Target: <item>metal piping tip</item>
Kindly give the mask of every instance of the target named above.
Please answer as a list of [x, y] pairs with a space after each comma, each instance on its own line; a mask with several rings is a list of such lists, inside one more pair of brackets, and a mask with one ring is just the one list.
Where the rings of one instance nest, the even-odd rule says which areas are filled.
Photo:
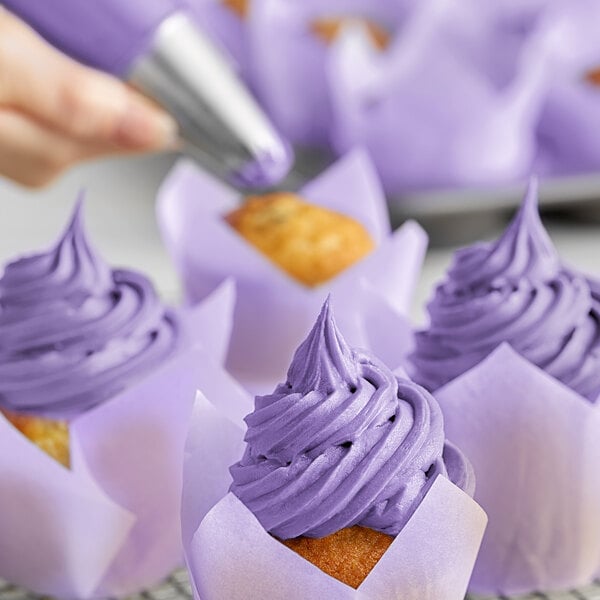
[[293, 153], [287, 144], [283, 144], [280, 149], [277, 149], [277, 154], [267, 153], [257, 156], [255, 160], [249, 162], [241, 168], [238, 172], [233, 174], [231, 181], [238, 187], [242, 188], [257, 189], [268, 188], [283, 180], [290, 171], [293, 164]]
[[164, 21], [158, 29], [149, 51], [135, 62], [130, 72], [131, 82], [170, 111], [179, 122], [184, 151], [223, 178], [239, 187], [248, 188], [266, 188], [277, 183], [287, 175], [293, 163], [293, 154], [288, 144], [283, 140], [221, 52], [202, 34], [184, 13], [176, 13]]

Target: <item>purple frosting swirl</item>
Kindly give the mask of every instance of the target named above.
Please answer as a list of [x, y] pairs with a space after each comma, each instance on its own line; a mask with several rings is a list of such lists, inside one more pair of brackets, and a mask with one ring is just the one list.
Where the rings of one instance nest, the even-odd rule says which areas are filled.
[[111, 270], [91, 248], [86, 239], [82, 223], [80, 202], [64, 235], [50, 251], [21, 259], [7, 265], [0, 281], [0, 408], [12, 411], [56, 418], [70, 418], [112, 397], [171, 354], [178, 343], [178, 325], [176, 317], [162, 306], [149, 280], [140, 274], [125, 270]]
[[600, 393], [600, 311], [599, 294], [585, 277], [563, 265], [541, 222], [537, 205], [537, 183], [532, 181], [520, 210], [503, 235], [495, 243], [481, 243], [458, 251], [445, 281], [437, 287], [433, 300], [429, 304], [430, 324], [428, 330], [417, 333], [415, 353], [412, 358], [415, 369], [414, 379], [430, 390], [434, 390], [475, 366], [501, 343], [508, 342], [520, 354], [590, 400], [595, 401]]
[[445, 443], [442, 416], [437, 403], [427, 391], [408, 380], [399, 378], [367, 352], [350, 348], [336, 327], [328, 300], [308, 337], [298, 349], [288, 372], [287, 382], [278, 386], [272, 395], [256, 397], [254, 412], [247, 417], [246, 451], [241, 461], [230, 468], [234, 480], [231, 489], [248, 507], [270, 533], [282, 539], [304, 536], [323, 537], [346, 527], [359, 525], [394, 535], [402, 529], [439, 474], [446, 476], [471, 494], [474, 481], [470, 467], [460, 452]]

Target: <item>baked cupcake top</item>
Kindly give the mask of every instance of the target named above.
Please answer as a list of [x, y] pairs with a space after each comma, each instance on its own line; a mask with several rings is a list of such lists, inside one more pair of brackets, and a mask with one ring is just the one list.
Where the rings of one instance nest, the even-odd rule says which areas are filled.
[[273, 394], [256, 397], [254, 412], [247, 417], [246, 451], [241, 461], [230, 468], [233, 479], [231, 490], [255, 515], [268, 532], [283, 540], [299, 536], [323, 537], [347, 527], [359, 525], [393, 535], [400, 532], [439, 473], [448, 477], [460, 487], [472, 493], [473, 480], [470, 466], [457, 450], [445, 444], [441, 412], [435, 400], [427, 391], [407, 379], [399, 378], [366, 351], [349, 348], [335, 324], [330, 304], [327, 300], [312, 331], [295, 353], [286, 382], [277, 386]]
[[311, 203], [294, 194], [282, 191], [258, 196], [249, 197], [241, 207], [228, 214], [225, 219], [242, 237], [294, 279], [310, 287], [315, 287], [328, 281], [367, 256], [376, 246], [363, 224], [348, 216]]
[[459, 250], [444, 282], [437, 287], [433, 299], [428, 305], [430, 324], [428, 329], [417, 334], [414, 357], [415, 380], [433, 391], [476, 365], [499, 345], [505, 341], [526, 358], [589, 399], [595, 401], [600, 393], [600, 306], [598, 294], [592, 291], [595, 285], [579, 273], [564, 266], [540, 220], [537, 202], [537, 183], [533, 180], [519, 211], [502, 236], [494, 243], [481, 243]]
[[70, 418], [112, 397], [171, 354], [176, 347], [179, 336], [177, 317], [163, 307], [148, 279], [142, 275], [128, 270], [112, 270], [94, 251], [87, 241], [82, 222], [82, 208], [79, 202], [65, 232], [56, 245], [47, 252], [19, 259], [7, 265], [0, 281], [0, 409], [55, 418]]

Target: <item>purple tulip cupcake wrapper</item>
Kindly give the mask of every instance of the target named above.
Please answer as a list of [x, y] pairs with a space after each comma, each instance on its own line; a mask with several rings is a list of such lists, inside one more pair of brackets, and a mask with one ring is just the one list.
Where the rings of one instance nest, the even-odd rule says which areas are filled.
[[598, 407], [574, 392], [519, 355], [505, 343], [475, 367], [438, 390], [435, 395], [443, 409], [447, 438], [461, 448], [473, 465], [477, 479], [475, 499], [487, 512], [489, 521], [469, 589], [474, 593], [516, 595], [539, 590], [563, 590], [588, 585], [600, 574], [600, 520], [597, 515], [600, 504], [600, 413]]
[[500, 65], [491, 40], [505, 48], [512, 41], [501, 39], [498, 25], [485, 9], [452, 0], [438, 0], [416, 6], [395, 44], [385, 53], [377, 52], [364, 32], [349, 31], [342, 34], [332, 51], [328, 68], [334, 117], [333, 132], [335, 148], [341, 152], [361, 143], [369, 150], [388, 194], [415, 189], [496, 183], [526, 176], [535, 155], [535, 127], [547, 86], [544, 62], [537, 54], [538, 38], [534, 34], [519, 48], [510, 48], [506, 53], [518, 56], [511, 65]]
[[226, 350], [233, 300], [233, 285], [227, 281], [210, 299], [182, 317], [192, 341], [161, 367], [113, 398], [70, 421], [71, 469], [65, 468], [29, 441], [0, 414], [0, 577], [40, 594], [64, 598], [100, 598], [129, 595], [156, 583], [182, 564], [180, 532], [181, 472], [185, 437], [196, 388], [208, 388], [224, 376], [216, 360]]
[[[284, 376], [293, 353], [329, 292], [342, 299], [335, 315], [352, 346], [370, 348], [389, 364], [399, 364], [410, 347], [411, 329], [404, 319], [409, 309], [427, 244], [426, 234], [415, 222], [408, 222], [392, 234], [385, 199], [372, 165], [364, 152], [357, 150], [344, 157], [299, 192], [307, 201], [350, 216], [365, 226], [377, 246], [372, 253], [328, 282], [316, 288], [309, 288], [295, 281], [245, 240], [224, 221], [223, 217], [239, 206], [240, 195], [186, 161], [178, 164], [159, 192], [157, 211], [159, 224], [165, 243], [183, 280], [187, 301], [198, 302], [229, 275], [236, 282], [236, 305], [231, 343], [227, 366], [234, 375], [254, 392], [268, 390]], [[376, 318], [383, 311], [395, 320], [398, 339], [394, 344], [385, 341]]]
[[554, 76], [547, 94], [538, 129], [540, 145], [536, 169], [538, 173], [568, 174], [596, 171], [600, 162], [600, 143], [595, 133], [600, 122], [600, 86], [591, 82], [585, 74], [600, 67], [600, 46], [595, 26], [600, 18], [600, 6], [592, 0], [578, 0], [578, 2], [551, 3], [546, 20], [549, 33], [547, 42], [549, 59]]
[[400, 27], [410, 2], [395, 0], [309, 0], [299, 3], [291, 3], [284, 0], [263, 0], [253, 3], [247, 19], [246, 33], [252, 65], [250, 80], [260, 98], [282, 133], [295, 143], [313, 145], [326, 145], [331, 142], [332, 107], [327, 66], [332, 48], [336, 42], [327, 42], [319, 38], [312, 28], [314, 22], [319, 19], [335, 17], [365, 18], [385, 28]]
[[201, 29], [208, 33], [229, 61], [232, 67], [242, 75], [246, 75], [248, 71], [248, 56], [245, 27], [245, 23], [235, 11], [221, 0], [184, 0], [183, 4], [189, 13], [196, 21]]
[[242, 416], [252, 408], [250, 400], [232, 402], [228, 390], [220, 390], [218, 407], [210, 402], [202, 393], [198, 394], [186, 443], [182, 521], [184, 549], [196, 600], [287, 598], [294, 600], [313, 598], [349, 599], [353, 598], [386, 599], [397, 597], [409, 600], [463, 600], [486, 523], [485, 513], [471, 498], [444, 477], [438, 477], [418, 508], [382, 558], [358, 589], [354, 589], [327, 575], [270, 536], [246, 507], [228, 489], [232, 479], [227, 468], [241, 457], [244, 448]]

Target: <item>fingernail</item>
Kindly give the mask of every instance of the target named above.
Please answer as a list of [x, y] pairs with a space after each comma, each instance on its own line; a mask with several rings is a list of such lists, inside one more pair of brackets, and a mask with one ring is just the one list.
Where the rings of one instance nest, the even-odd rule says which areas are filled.
[[178, 138], [178, 126], [176, 122], [171, 116], [164, 112], [150, 108], [140, 104], [132, 103], [125, 112], [116, 131], [116, 140], [119, 145], [132, 149], [152, 149], [171, 148], [176, 145]]
[[169, 115], [170, 114], [160, 112], [156, 121], [157, 125], [156, 131], [157, 133], [156, 139], [160, 146], [167, 149], [173, 149], [179, 145], [179, 128], [177, 123], [174, 118]]

